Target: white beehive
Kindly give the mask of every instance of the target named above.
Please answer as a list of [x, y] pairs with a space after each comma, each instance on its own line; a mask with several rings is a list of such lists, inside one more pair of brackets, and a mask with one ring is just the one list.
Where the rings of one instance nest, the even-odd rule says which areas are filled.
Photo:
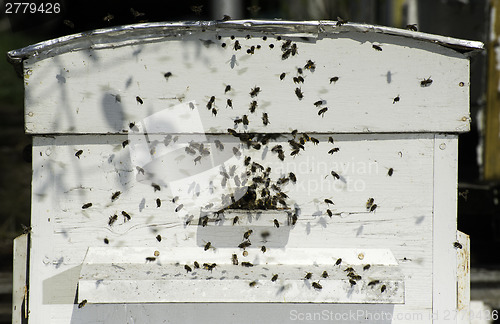
[[[469, 53], [482, 48], [483, 44], [391, 28], [355, 24], [339, 25], [334, 22], [230, 21], [222, 22], [140, 24], [63, 37], [8, 53], [24, 76], [26, 133], [33, 135], [32, 228], [30, 236], [27, 304], [30, 323], [119, 323], [196, 322], [281, 323], [315, 319], [363, 322], [379, 319], [391, 322], [439, 322], [448, 319], [466, 323], [468, 311], [468, 239], [456, 231], [457, 133], [469, 131]], [[19, 293], [15, 321], [25, 315]]]

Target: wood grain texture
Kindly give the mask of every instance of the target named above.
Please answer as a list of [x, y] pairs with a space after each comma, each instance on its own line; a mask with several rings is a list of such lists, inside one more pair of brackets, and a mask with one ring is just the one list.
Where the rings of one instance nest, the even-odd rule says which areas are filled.
[[[87, 311], [74, 306], [80, 268], [89, 247], [151, 247], [151, 251], [172, 248], [188, 248], [200, 251], [191, 255], [193, 260], [210, 260], [223, 253], [230, 259], [232, 253], [236, 253], [241, 261], [256, 262], [262, 253], [260, 249], [263, 244], [270, 251], [284, 251], [295, 248], [324, 248], [389, 249], [396, 257], [405, 282], [405, 305], [394, 305], [393, 312], [405, 314], [411, 310], [430, 310], [432, 306], [432, 201], [434, 136], [430, 134], [370, 134], [360, 135], [334, 134], [335, 144], [328, 143], [328, 135], [316, 135], [320, 144], [306, 143], [304, 152], [294, 158], [290, 156], [289, 136], [270, 142], [268, 150], [241, 149], [242, 156], [238, 159], [233, 156], [221, 161], [214, 157], [217, 149], [210, 147], [211, 154], [189, 171], [189, 181], [170, 180], [170, 174], [157, 171], [164, 169], [172, 170], [174, 161], [178, 169], [193, 165], [193, 157], [180, 148], [155, 157], [153, 164], [143, 165], [147, 178], [138, 172], [133, 163], [134, 150], [132, 146], [122, 147], [126, 135], [34, 137], [33, 201], [33, 241], [31, 255], [30, 316], [50, 321], [51, 316], [62, 316], [60, 323]], [[203, 227], [197, 225], [206, 205], [219, 203], [221, 195], [231, 188], [221, 186], [220, 164], [229, 161], [226, 170], [234, 163], [239, 163], [242, 169], [244, 156], [251, 156], [253, 161], [272, 168], [271, 178], [275, 180], [290, 172], [296, 173], [297, 183], [284, 186], [289, 205], [300, 208], [297, 224], [291, 227], [283, 218], [280, 228], [275, 228], [269, 215], [262, 215], [258, 222], [252, 218], [242, 219], [233, 227], [231, 216]], [[247, 229], [254, 229], [248, 258], [242, 257], [242, 250], [237, 247]], [[207, 144], [219, 138], [229, 152], [236, 143], [230, 136], [207, 136]], [[269, 149], [279, 143], [285, 148], [285, 161], [281, 162]], [[372, 196], [379, 207], [373, 212], [366, 211], [366, 202]], [[176, 145], [188, 145], [191, 136], [178, 138]], [[213, 184], [212, 193], [208, 195], [207, 171]], [[333, 169], [342, 177], [336, 180], [328, 173]], [[120, 211], [126, 211], [132, 218], [126, 222]], [[200, 184], [199, 190], [189, 190], [194, 181]], [[110, 216], [119, 215], [115, 223], [108, 225]], [[57, 315], [52, 312], [64, 306], [66, 310]], [[332, 147], [339, 147], [339, 152], [327, 154]], [[162, 190], [157, 191], [150, 185], [157, 182]], [[194, 218], [188, 226], [184, 223], [191, 214]], [[332, 219], [326, 214], [327, 207], [334, 213]], [[335, 205], [324, 203], [325, 197], [334, 201]], [[122, 193], [112, 202], [112, 195], [118, 191]], [[93, 205], [85, 210], [81, 207], [90, 201]], [[207, 241], [214, 247], [204, 251]], [[74, 154], [79, 150], [84, 150], [78, 159]], [[184, 206], [179, 212], [174, 211], [182, 202]], [[265, 242], [261, 233], [270, 232]], [[155, 202], [158, 197], [162, 202], [159, 208]], [[105, 311], [117, 311], [113, 306]], [[172, 202], [174, 196], [179, 196], [179, 200]], [[392, 177], [387, 173], [393, 168]], [[161, 243], [156, 239], [161, 234]], [[106, 237], [110, 244], [103, 243]]]
[[[320, 37], [285, 37], [297, 45], [297, 55], [282, 60], [284, 39], [280, 41], [269, 35], [264, 42], [263, 34], [242, 31], [228, 32], [205, 31], [179, 37], [166, 37], [159, 41], [134, 45], [74, 51], [42, 59], [33, 56], [24, 62], [26, 93], [26, 132], [32, 134], [47, 134], [126, 133], [130, 122], [139, 123], [152, 118], [161, 124], [159, 128], [145, 130], [149, 133], [222, 133], [234, 126], [233, 120], [249, 115], [249, 124], [244, 130], [255, 132], [289, 132], [294, 129], [306, 132], [364, 133], [377, 132], [461, 132], [469, 131], [469, 61], [464, 55], [439, 45], [391, 35], [351, 32]], [[217, 115], [205, 107], [213, 95]], [[248, 109], [253, 100], [257, 101], [257, 107], [253, 115]], [[270, 123], [266, 126], [262, 121], [262, 113], [268, 113]], [[262, 92], [252, 98], [250, 91], [258, 86]], [[304, 68], [309, 60], [314, 61], [315, 69]], [[294, 83], [293, 77], [303, 76], [304, 82]], [[433, 80], [426, 86], [420, 86], [424, 78]], [[328, 111], [322, 116], [318, 115], [319, 109], [327, 107]], [[297, 98], [296, 89], [303, 93], [303, 99]], [[232, 100], [233, 110], [227, 104], [227, 99]], [[371, 45], [378, 45], [383, 51], [375, 50]], [[314, 103], [321, 100], [323, 104], [317, 108]], [[225, 93], [226, 85], [231, 85], [231, 90]], [[235, 50], [237, 40], [242, 48]], [[299, 67], [303, 69], [302, 76], [297, 72]], [[254, 46], [254, 54], [247, 53]], [[172, 73], [166, 79], [165, 73]]]

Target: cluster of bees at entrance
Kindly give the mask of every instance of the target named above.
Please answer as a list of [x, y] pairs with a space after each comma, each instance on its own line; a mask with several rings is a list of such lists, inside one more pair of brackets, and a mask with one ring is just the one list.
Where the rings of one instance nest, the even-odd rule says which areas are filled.
[[[249, 125], [248, 115], [256, 113], [259, 104], [258, 97], [263, 89], [257, 85], [247, 91], [249, 95], [248, 113], [233, 119], [234, 126], [227, 129], [227, 133], [240, 141], [240, 146], [232, 148], [233, 154], [243, 162], [247, 170], [238, 181], [250, 183], [245, 194], [239, 200], [230, 195], [222, 197], [226, 207], [213, 214], [217, 217], [227, 209], [252, 210], [282, 210], [288, 213], [288, 224], [281, 224], [277, 218], [272, 221], [276, 228], [285, 225], [294, 226], [299, 218], [298, 209], [292, 210], [284, 186], [297, 183], [297, 176], [292, 172], [282, 175], [276, 180], [271, 179], [272, 168], [264, 166], [244, 154], [244, 148], [257, 151], [266, 147], [282, 162], [286, 157], [284, 143], [273, 145], [271, 142], [286, 136], [292, 158], [305, 151], [307, 145], [318, 145], [320, 141], [312, 136], [294, 129], [290, 135], [267, 133], [259, 133], [239, 132], [235, 130], [239, 124]], [[300, 102], [306, 96], [300, 86], [305, 82], [304, 73], [313, 73], [317, 67], [313, 60], [307, 59], [302, 67], [296, 69], [296, 75], [291, 78], [295, 88], [293, 93]], [[202, 143], [191, 142], [185, 149], [186, 153], [192, 157], [195, 165], [211, 154], [210, 148]], [[279, 47], [282, 61], [299, 54], [297, 43], [284, 39]], [[327, 270], [318, 275], [308, 271], [301, 279], [310, 280], [318, 279], [309, 283], [315, 290], [321, 291], [323, 287], [320, 281], [329, 277]], [[355, 287], [362, 276], [349, 266], [344, 269], [346, 284], [351, 288]], [[194, 263], [184, 265], [184, 270], [189, 273], [196, 269], [212, 271], [218, 267], [216, 263]], [[253, 245], [251, 241], [253, 230], [249, 229], [244, 233], [242, 242], [237, 246], [245, 258], [248, 254], [247, 248]], [[124, 223], [132, 220], [131, 213], [124, 210], [117, 214], [111, 215], [107, 221], [108, 226], [113, 226], [120, 216]], [[317, 110], [317, 115], [322, 117], [329, 111], [324, 100], [316, 100], [312, 104]], [[237, 51], [243, 50], [243, 44], [231, 35], [232, 45], [223, 42], [220, 46]], [[218, 109], [215, 105], [216, 96], [210, 96], [205, 106], [216, 118]], [[251, 262], [240, 262], [236, 253], [228, 257], [234, 266], [255, 267]], [[376, 288], [383, 294], [388, 287], [378, 280], [368, 281], [367, 287]], [[373, 197], [369, 197], [365, 205], [367, 213], [375, 212], [378, 207]], [[329, 207], [335, 203], [329, 198], [324, 198], [325, 212], [330, 218], [335, 214]], [[336, 146], [333, 137], [329, 137], [328, 142], [333, 146], [325, 153], [333, 155], [341, 150]], [[174, 197], [172, 201], [176, 213], [182, 210], [185, 202], [180, 202], [178, 197]], [[234, 172], [221, 171], [222, 179], [221, 185], [231, 177], [235, 180]], [[206, 215], [201, 217], [198, 226], [206, 227], [212, 220]], [[261, 118], [264, 126], [269, 125], [272, 121], [267, 112], [263, 112]], [[246, 49], [247, 55], [254, 55], [262, 46], [258, 45]], [[429, 77], [420, 81], [420, 87], [428, 87], [434, 81]], [[222, 142], [214, 140], [215, 148], [222, 151], [226, 148]], [[284, 82], [290, 79], [287, 72], [283, 72], [277, 77]], [[333, 170], [327, 176], [331, 176], [334, 182], [342, 177]], [[341, 80], [339, 76], [331, 76], [328, 82], [333, 85]], [[110, 197], [112, 202], [118, 200], [122, 192], [116, 191]], [[152, 182], [151, 186], [155, 193], [161, 191], [161, 185]], [[203, 247], [204, 252], [216, 248], [209, 241]], [[179, 138], [168, 135], [164, 144], [174, 142]], [[233, 108], [232, 98], [226, 98], [226, 108]], [[146, 262], [154, 262], [159, 254], [146, 257]], [[228, 83], [224, 89], [224, 94], [231, 93], [232, 87]], [[159, 196], [155, 201], [157, 209], [162, 206], [162, 200]], [[279, 274], [273, 274], [269, 281], [276, 282], [279, 278]], [[375, 51], [384, 51], [381, 45], [372, 45]], [[249, 283], [249, 287], [256, 287], [260, 282], [256, 280]], [[137, 104], [142, 105], [145, 100], [136, 95]], [[83, 204], [82, 209], [92, 208], [92, 202]], [[335, 264], [341, 270], [342, 259], [338, 258]], [[362, 272], [368, 272], [371, 265], [363, 265]], [[78, 150], [75, 155], [79, 160], [83, 153], [83, 150]], [[167, 79], [173, 76], [173, 72], [168, 72], [163, 75]], [[400, 102], [400, 96], [393, 97], [393, 104]], [[393, 177], [394, 169], [390, 168], [386, 175]], [[263, 254], [268, 250], [264, 245], [259, 248]], [[233, 226], [239, 222], [238, 215], [232, 221]], [[156, 235], [156, 240], [161, 243], [162, 235]], [[186, 220], [186, 225], [190, 224], [193, 215]], [[121, 143], [124, 149], [128, 144], [128, 140]], [[143, 169], [136, 167], [139, 173], [145, 174]], [[136, 124], [130, 123], [129, 128], [134, 129]], [[110, 244], [109, 239], [105, 238], [103, 243]], [[275, 48], [272, 42], [268, 47]], [[266, 42], [267, 36], [261, 37]], [[276, 40], [282, 41], [279, 35]]]

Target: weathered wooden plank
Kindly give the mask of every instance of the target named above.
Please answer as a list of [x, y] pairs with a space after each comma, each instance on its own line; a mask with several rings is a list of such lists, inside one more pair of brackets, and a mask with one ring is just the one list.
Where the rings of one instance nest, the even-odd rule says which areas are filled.
[[[252, 132], [289, 132], [294, 129], [306, 132], [367, 133], [372, 132], [461, 132], [469, 130], [468, 85], [469, 62], [464, 55], [442, 46], [392, 35], [351, 32], [306, 38], [287, 36], [297, 47], [298, 54], [283, 60], [281, 47], [285, 42], [265, 33], [248, 31], [207, 31], [176, 37], [168, 36], [157, 42], [69, 52], [42, 59], [36, 56], [24, 60], [26, 92], [26, 132], [34, 134], [48, 134], [123, 133], [129, 131], [129, 122], [155, 121], [158, 127], [147, 133], [223, 133], [234, 126], [233, 120], [248, 114], [249, 124], [239, 129]], [[217, 115], [206, 107], [213, 95]], [[258, 103], [255, 112], [250, 114], [249, 107], [254, 100]], [[270, 124], [264, 125], [262, 121], [263, 112], [268, 114]], [[250, 91], [258, 86], [262, 91], [252, 98]], [[308, 60], [314, 61], [315, 69], [306, 69]], [[304, 82], [295, 83], [292, 78], [303, 77]], [[431, 79], [432, 83], [421, 86], [423, 79]], [[317, 114], [323, 108], [329, 108], [323, 116]], [[303, 94], [303, 100], [297, 97], [296, 88]], [[227, 99], [232, 100], [233, 109], [227, 105]], [[371, 45], [378, 45], [382, 51], [375, 50]], [[242, 48], [235, 51], [236, 41]], [[297, 72], [298, 67], [303, 69], [303, 75]], [[314, 103], [318, 101], [323, 101], [317, 108]], [[246, 53], [253, 48], [254, 54]], [[225, 91], [228, 84], [232, 90]]]
[[28, 265], [28, 234], [24, 234], [14, 239], [14, 251], [12, 286], [12, 324], [21, 324], [26, 317], [27, 319], [27, 302], [26, 298], [28, 293], [27, 288], [28, 279], [26, 277]]
[[458, 322], [457, 311], [457, 254], [455, 250], [454, 244], [457, 234], [456, 230], [457, 222], [457, 178], [458, 148], [458, 137], [453, 135], [435, 135], [434, 163], [434, 171], [435, 175], [433, 188], [434, 192], [433, 239], [433, 275], [432, 279], [433, 283], [433, 314], [435, 317], [435, 323], [441, 323]]
[[[195, 165], [192, 156], [184, 151], [192, 136], [179, 136], [176, 150], [162, 151], [159, 143], [151, 161], [143, 165], [145, 176], [135, 168], [135, 148], [130, 144], [122, 147], [127, 135], [34, 137], [33, 158], [33, 240], [31, 262], [31, 297], [30, 314], [48, 322], [56, 316], [60, 322], [86, 314], [90, 304], [79, 310], [74, 304], [79, 270], [89, 247], [151, 247], [152, 251], [168, 248], [192, 248], [200, 250], [196, 259], [228, 258], [235, 252], [240, 260], [254, 260], [262, 254], [260, 247], [265, 244], [269, 252], [297, 248], [325, 248], [388, 249], [394, 254], [405, 277], [405, 304], [391, 307], [393, 314], [405, 314], [416, 309], [424, 313], [432, 308], [432, 202], [433, 192], [427, 189], [433, 186], [434, 136], [430, 134], [397, 134], [333, 135], [335, 144], [328, 143], [328, 135], [312, 135], [320, 141], [317, 146], [308, 141], [296, 158], [290, 156], [289, 136], [271, 142], [260, 150], [241, 148], [242, 156], [238, 159], [232, 153], [232, 147], [237, 144], [231, 136], [207, 136], [206, 146], [212, 152]], [[210, 221], [205, 228], [196, 224], [206, 205], [230, 189], [221, 185], [220, 165], [227, 161], [226, 172], [230, 173], [230, 166], [237, 162], [242, 169], [244, 156], [251, 156], [252, 160], [272, 169], [271, 177], [274, 181], [290, 172], [296, 173], [297, 183], [284, 185], [290, 206], [300, 206], [298, 222], [293, 227], [283, 220], [277, 229], [269, 216], [242, 218], [233, 226], [234, 213], [222, 222]], [[200, 185], [199, 196], [189, 189], [194, 180], [203, 184], [204, 176], [214, 167], [213, 194], [201, 194], [210, 187]], [[169, 172], [159, 172], [170, 165], [185, 169], [189, 182], [176, 177], [170, 182]], [[238, 247], [245, 232], [253, 227], [254, 231], [246, 259]], [[229, 156], [215, 157], [217, 148], [207, 146], [217, 138], [221, 139]], [[279, 144], [283, 146], [285, 155], [283, 163], [270, 149]], [[374, 197], [377, 208], [373, 213], [366, 210], [366, 203], [369, 197]], [[175, 144], [163, 145], [164, 136], [150, 138], [150, 144], [157, 140], [166, 148]], [[108, 218], [116, 213], [119, 217], [110, 227]], [[103, 308], [103, 319], [116, 308]], [[341, 177], [337, 180], [329, 173], [334, 169]], [[125, 211], [132, 217], [129, 222], [120, 212]], [[327, 152], [336, 146], [340, 150], [332, 155]], [[113, 202], [112, 195], [119, 190], [121, 195]], [[151, 186], [152, 181], [160, 185], [160, 192]], [[188, 226], [184, 223], [191, 214], [194, 218]], [[265, 243], [262, 234], [265, 230], [270, 233]], [[215, 249], [203, 250], [208, 241]], [[334, 201], [335, 205], [324, 203], [325, 197]], [[93, 205], [85, 210], [81, 207], [90, 201]], [[185, 206], [179, 212], [174, 211], [181, 203]], [[162, 201], [159, 208], [155, 202], [158, 197]], [[332, 210], [332, 218], [328, 216], [326, 209]], [[78, 157], [74, 154], [80, 150], [84, 152]], [[172, 202], [174, 196], [179, 196], [179, 200]], [[145, 310], [155, 306], [145, 305]]]

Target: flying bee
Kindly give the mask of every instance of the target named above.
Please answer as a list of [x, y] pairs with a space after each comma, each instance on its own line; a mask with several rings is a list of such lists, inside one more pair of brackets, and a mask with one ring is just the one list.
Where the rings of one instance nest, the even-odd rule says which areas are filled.
[[298, 130], [296, 129], [292, 131], [291, 134], [295, 139], [296, 134], [297, 136]]
[[302, 68], [297, 68], [297, 73], [299, 74], [303, 74], [303, 72]]
[[458, 242], [454, 242], [453, 244], [454, 248], [461, 249], [463, 248], [462, 244]]
[[183, 207], [183, 204], [181, 204], [177, 206], [175, 210], [175, 212], [176, 212], [180, 211]]
[[243, 119], [242, 118], [238, 118], [234, 120], [235, 126], [243, 122]]
[[216, 116], [218, 111], [217, 110], [216, 108], [212, 108], [212, 110], [211, 111], [214, 116]]
[[204, 247], [204, 251], [206, 251], [211, 248], [211, 242], [207, 242], [205, 246]]
[[156, 237], [157, 241], [160, 242], [161, 242], [162, 238], [161, 235], [158, 234]]
[[250, 96], [253, 97], [257, 96], [261, 90], [260, 91], [260, 87], [257, 87], [257, 86], [253, 88], [250, 93]]
[[190, 7], [190, 10], [194, 12], [197, 16], [200, 16], [202, 12], [203, 5], [198, 5], [196, 6], [194, 5]]
[[410, 24], [406, 26], [405, 29], [412, 31], [418, 31], [417, 26], [417, 24]]
[[282, 151], [282, 147], [281, 145], [278, 145], [274, 146], [271, 150], [272, 152], [276, 152], [275, 153], [280, 151], [281, 149]]
[[234, 50], [236, 51], [242, 48], [241, 47], [241, 46], [238, 40], [236, 40], [234, 46]]
[[243, 115], [242, 120], [243, 123], [246, 127], [249, 123], [248, 117], [247, 115]]
[[209, 216], [203, 216], [201, 220], [202, 227], [203, 227], [207, 226], [209, 218], [207, 217]]
[[167, 79], [172, 76], [172, 73], [171, 72], [168, 72], [164, 73], [164, 75], [165, 79], [169, 80]]
[[146, 258], [146, 262], [154, 262], [156, 259], [156, 257], [146, 257], [145, 260]]
[[299, 100], [302, 100], [303, 98], [303, 93], [300, 88], [296, 88], [295, 91], [295, 93]]
[[268, 249], [264, 246], [263, 247], [262, 245], [261, 250], [264, 254], [267, 250]]
[[158, 208], [161, 206], [161, 201], [158, 197], [156, 200], [157, 209]]
[[230, 109], [233, 109], [232, 100], [231, 99], [227, 99], [227, 103], [226, 108], [228, 106], [232, 108]]
[[370, 208], [370, 212], [374, 212], [376, 210], [377, 206], [377, 204], [373, 204]]
[[322, 274], [321, 276], [324, 278], [325, 278], [329, 277], [328, 272], [325, 270]]
[[122, 142], [122, 147], [124, 148], [129, 144], [129, 140], [126, 140]]
[[108, 238], [104, 238], [104, 242], [105, 244], [109, 244], [109, 239]]
[[313, 137], [310, 137], [311, 142], [315, 145], [318, 145], [319, 144], [319, 140]]
[[196, 261], [194, 261], [194, 268], [196, 269], [200, 268], [199, 263]]
[[274, 226], [278, 228], [279, 228], [280, 225], [278, 220], [277, 219], [273, 219], [275, 220], [272, 222], [274, 222]]
[[337, 17], [337, 21], [336, 26], [341, 26], [349, 22], [348, 21], [347, 19], [342, 19], [341, 17]]
[[420, 82], [421, 87], [427, 87], [431, 85], [433, 81], [430, 77], [421, 81]]
[[287, 59], [290, 55], [292, 51], [290, 50], [292, 49], [289, 49], [285, 50], [282, 54], [282, 60], [283, 60]]
[[310, 60], [308, 60], [304, 67], [304, 69], [314, 70], [315, 68], [316, 67], [314, 62]]
[[340, 258], [338, 259], [337, 260], [335, 264], [336, 265], [340, 265], [342, 263], [342, 259]]
[[248, 262], [241, 262], [241, 265], [245, 267], [253, 267], [254, 265], [252, 263]]
[[310, 272], [306, 274], [304, 278], [304, 279], [308, 280], [312, 278], [312, 272], [311, 274]]
[[82, 209], [86, 209], [92, 206], [92, 203], [87, 203], [83, 205], [82, 208]]
[[251, 113], [254, 113], [257, 107], [257, 100], [256, 102], [255, 100], [251, 102], [250, 107], [249, 109]]
[[382, 48], [378, 45], [373, 44], [372, 47], [374, 49], [377, 51], [382, 51]]
[[108, 225], [111, 226], [112, 226], [113, 223], [117, 220], [118, 216], [116, 214], [114, 215], [109, 217]]
[[299, 149], [297, 149], [293, 150], [290, 154], [292, 156], [298, 155], [300, 151]]
[[231, 86], [230, 85], [226, 85], [224, 93], [226, 93], [231, 90]]
[[251, 246], [251, 242], [247, 240], [248, 241], [245, 241], [238, 245], [239, 248], [245, 249], [250, 246]]
[[330, 150], [329, 150], [328, 154], [333, 154], [339, 151], [339, 148], [334, 148]]
[[365, 265], [363, 268], [363, 271], [365, 271], [369, 270], [371, 266], [368, 264], [369, 265]]
[[253, 230], [247, 230], [249, 231], [245, 232], [243, 236], [245, 240], [248, 240], [250, 235], [253, 233]]
[[340, 179], [340, 176], [335, 171], [331, 171], [331, 175], [336, 179]]
[[388, 174], [390, 176], [392, 176], [394, 171], [394, 169], [393, 168], [389, 168], [388, 171], [387, 175]]
[[374, 203], [374, 198], [369, 198], [366, 203], [366, 209], [369, 210], [370, 210], [372, 206]]
[[318, 111], [318, 116], [322, 115], [320, 116], [324, 117], [324, 114], [328, 111], [328, 107], [325, 107], [321, 109]]
[[257, 285], [257, 281], [253, 281], [249, 283], [250, 288], [251, 287], [255, 287]]
[[320, 282], [312, 282], [312, 287], [318, 290], [321, 290], [322, 289], [322, 285], [320, 284], [318, 283]]
[[393, 104], [395, 104], [395, 103], [400, 101], [400, 99], [399, 95], [397, 96], [393, 99]]
[[323, 100], [319, 100], [317, 101], [313, 104], [317, 107], [321, 106], [323, 104]]
[[333, 76], [335, 77], [330, 78], [330, 85], [332, 82], [335, 83], [339, 80], [339, 77], [337, 76]]
[[273, 282], [275, 282], [278, 278], [278, 274], [274, 274], [271, 280]]
[[333, 137], [329, 137], [328, 142], [334, 144], [334, 142]]
[[192, 268], [188, 265], [186, 264], [184, 267], [184, 268], [187, 272], [188, 273], [192, 271]]
[[78, 308], [82, 308], [86, 305], [87, 301], [85, 298], [83, 301], [78, 304]]
[[285, 78], [286, 74], [285, 72], [284, 72], [280, 74], [280, 80], [283, 80]]
[[385, 290], [386, 292], [386, 285], [382, 285], [381, 288], [381, 292], [382, 294]]
[[381, 282], [378, 280], [373, 280], [369, 282], [368, 285], [369, 286], [373, 286]]
[[324, 199], [324, 201], [325, 203], [334, 205], [333, 201], [329, 199]]
[[281, 48], [283, 51], [289, 48], [291, 44], [292, 41], [291, 40], [287, 40], [282, 44]]
[[234, 226], [237, 222], [238, 224], [239, 219], [238, 215], [237, 217], [236, 215], [233, 220], [233, 224]]
[[330, 218], [334, 215], [333, 214], [331, 210], [329, 209], [327, 209], [327, 213]]
[[238, 261], [237, 255], [236, 254], [232, 254], [232, 264], [234, 265], [238, 265], [239, 262]]
[[143, 101], [141, 97], [137, 96], [136, 97], [136, 101], [140, 104], [142, 105], [143, 103]]
[[131, 218], [131, 217], [127, 212], [123, 211], [121, 213], [124, 218], [125, 221], [129, 221]]
[[194, 159], [195, 166], [197, 163], [198, 162], [202, 163], [201, 162], [201, 157], [202, 159], [201, 155], [197, 157]]
[[83, 150], [78, 150], [75, 154], [75, 155], [79, 160], [80, 158], [80, 156], [83, 152]]
[[150, 185], [154, 188], [154, 192], [159, 191], [161, 191], [161, 187], [157, 184], [153, 183]]
[[296, 183], [297, 179], [294, 173], [290, 172], [289, 175], [289, 179], [294, 183]]
[[247, 48], [247, 54], [254, 54], [255, 48], [255, 46], [251, 46], [248, 50]]
[[268, 115], [267, 113], [263, 113], [262, 117], [263, 123], [266, 127], [269, 123]]
[[120, 195], [121, 193], [122, 192], [118, 191], [114, 193], [113, 194], [111, 198], [112, 201], [116, 200]]
[[208, 264], [210, 263], [204, 263], [203, 266], [204, 269], [207, 270], [211, 271], [216, 267], [216, 263]]

